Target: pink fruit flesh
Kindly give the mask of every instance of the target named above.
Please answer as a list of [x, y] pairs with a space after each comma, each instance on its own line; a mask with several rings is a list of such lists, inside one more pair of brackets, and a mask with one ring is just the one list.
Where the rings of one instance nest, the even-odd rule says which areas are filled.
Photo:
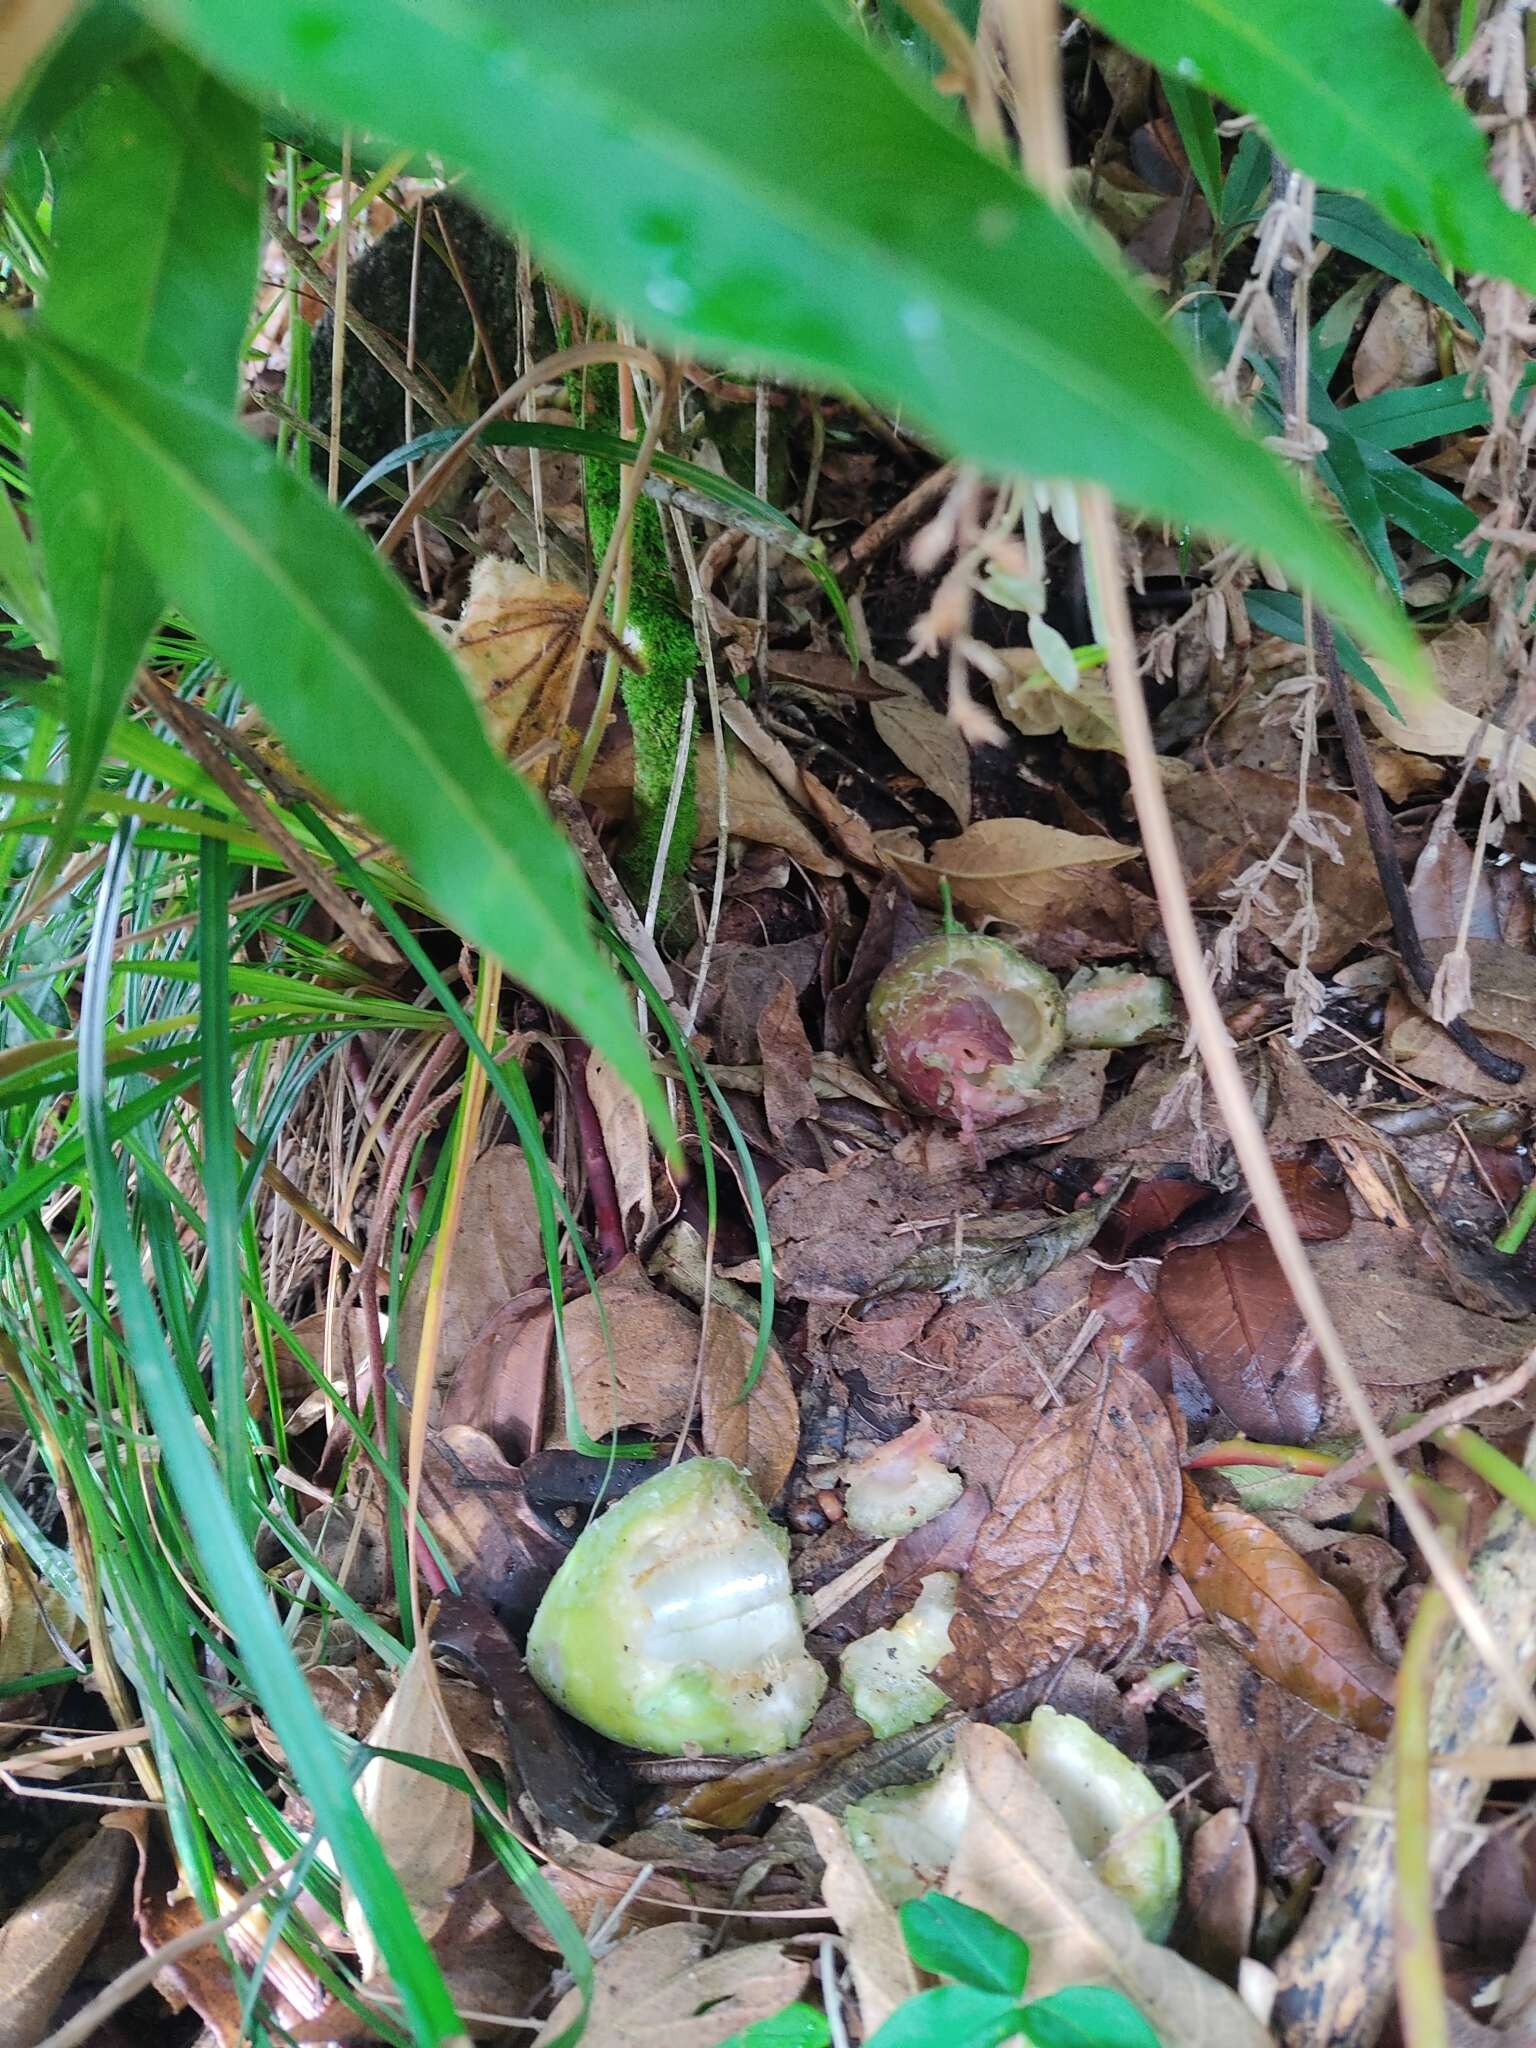
[[1056, 978], [1000, 941], [963, 934], [942, 936], [918, 947], [888, 968], [872, 992], [868, 1015], [872, 1043], [892, 1083], [915, 1107], [969, 1129], [983, 1128], [1020, 1112], [1038, 1091], [1041, 1077], [1063, 1043], [1063, 1000]]

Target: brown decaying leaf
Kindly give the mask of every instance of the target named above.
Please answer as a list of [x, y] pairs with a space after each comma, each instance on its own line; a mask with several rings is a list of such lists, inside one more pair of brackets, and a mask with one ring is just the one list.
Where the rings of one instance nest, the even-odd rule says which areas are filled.
[[1186, 1478], [1184, 1512], [1171, 1555], [1208, 1617], [1225, 1623], [1245, 1656], [1261, 1672], [1326, 1715], [1377, 1736], [1390, 1727], [1395, 1675], [1370, 1646], [1343, 1595], [1319, 1577], [1298, 1553], [1259, 1518], [1227, 1502], [1206, 1503], [1191, 1480]]
[[1346, 1188], [1328, 1180], [1316, 1162], [1300, 1157], [1275, 1159], [1275, 1170], [1300, 1235], [1305, 1242], [1329, 1242], [1345, 1236], [1351, 1227], [1351, 1211]]
[[[798, 1996], [810, 1975], [810, 1962], [790, 1955], [781, 1942], [760, 1942], [710, 1955], [711, 1929], [675, 1922], [631, 1933], [598, 1961], [583, 2048], [710, 2048], [780, 2010]], [[577, 1989], [561, 2000], [535, 2039], [535, 2048], [547, 2048], [579, 2015], [583, 1998]]]
[[911, 831], [879, 834], [880, 854], [897, 869], [920, 902], [938, 907], [941, 879], [949, 882], [955, 907], [973, 920], [994, 918], [1018, 929], [1020, 946], [1052, 967], [1126, 951], [1132, 935], [1124, 885], [1104, 871], [1137, 857], [1137, 850], [1097, 835], [1075, 833], [1024, 818], [1006, 817], [980, 822], [955, 838], [940, 841], [926, 854]]
[[888, 1155], [867, 1151], [852, 1154], [827, 1172], [806, 1168], [786, 1174], [767, 1191], [766, 1202], [778, 1281], [787, 1298], [843, 1304], [856, 1300], [886, 1278], [923, 1238], [894, 1232], [897, 1225], [941, 1216], [956, 1207], [968, 1213], [986, 1205], [972, 1172], [939, 1180]]
[[757, 1380], [746, 1400], [741, 1397], [755, 1348], [755, 1331], [742, 1317], [716, 1303], [710, 1309], [701, 1393], [701, 1431], [707, 1453], [728, 1458], [746, 1471], [764, 1504], [773, 1503], [792, 1471], [799, 1443], [799, 1409], [794, 1390], [780, 1353], [770, 1345]]
[[757, 1021], [757, 1049], [762, 1063], [764, 1113], [771, 1133], [781, 1141], [788, 1137], [796, 1124], [819, 1116], [819, 1105], [812, 1086], [813, 1052], [801, 1019], [794, 989], [786, 978], [781, 978], [776, 991]]
[[832, 989], [826, 1000], [824, 1038], [831, 1051], [843, 1051], [861, 1028], [868, 997], [875, 982], [890, 962], [928, 935], [930, 927], [912, 903], [905, 887], [896, 876], [887, 874], [873, 888], [868, 911], [844, 979]]
[[[467, 1792], [386, 1758], [374, 1758], [365, 1766], [357, 1785], [357, 1802], [375, 1832], [423, 1934], [430, 1939], [447, 1918], [453, 1890], [469, 1872], [474, 1842], [473, 1815]], [[430, 1645], [421, 1640], [397, 1676], [395, 1692], [372, 1731], [371, 1741], [377, 1746], [452, 1765], [458, 1760], [443, 1728], [433, 1695]], [[357, 1948], [363, 1977], [373, 1976], [381, 1958], [368, 1917], [348, 1887], [343, 1887], [345, 1919]]]
[[[85, 1641], [85, 1627], [62, 1596], [34, 1572], [30, 1563], [7, 1537], [0, 1541], [0, 1681], [15, 1683], [61, 1666], [60, 1644], [72, 1647]], [[46, 1717], [48, 1693], [22, 1691], [5, 1702], [4, 1719], [20, 1724]], [[21, 1729], [0, 1727], [0, 1753], [14, 1745]]]
[[1194, 1636], [1209, 1741], [1222, 1794], [1246, 1815], [1271, 1880], [1299, 1878], [1346, 1823], [1345, 1808], [1358, 1802], [1384, 1749], [1378, 1740], [1326, 1715], [1263, 1675], [1215, 1627], [1201, 1627]]
[[905, 672], [880, 661], [868, 665], [875, 680], [891, 694], [871, 704], [870, 716], [878, 734], [897, 759], [952, 811], [962, 828], [971, 822], [971, 776], [969, 747], [954, 722], [933, 708]]
[[[494, 1334], [498, 1317], [512, 1299], [531, 1287], [545, 1270], [537, 1213], [527, 1164], [519, 1147], [501, 1144], [473, 1161], [466, 1177], [462, 1224], [456, 1236], [442, 1308], [434, 1399], [447, 1400], [455, 1374], [471, 1349]], [[400, 1313], [397, 1354], [407, 1385], [411, 1383], [420, 1342], [431, 1261], [421, 1261]]]
[[604, 1146], [612, 1170], [621, 1217], [636, 1236], [649, 1236], [655, 1224], [651, 1171], [651, 1143], [644, 1109], [636, 1093], [619, 1077], [605, 1056], [594, 1048], [586, 1064], [586, 1085], [601, 1128]]
[[[1430, 642], [1430, 652], [1442, 690], [1436, 693], [1406, 691], [1389, 669], [1381, 671], [1401, 715], [1393, 715], [1375, 693], [1356, 690], [1356, 701], [1380, 733], [1396, 747], [1416, 753], [1460, 760], [1475, 743], [1477, 761], [1486, 763], [1502, 757], [1510, 738], [1506, 728], [1491, 720], [1485, 724], [1483, 714], [1495, 709], [1506, 685], [1504, 665], [1491, 648], [1487, 626], [1459, 622]], [[1536, 748], [1522, 738], [1514, 749], [1515, 772], [1526, 791], [1536, 797]]]
[[[901, 1537], [886, 1559], [878, 1583], [872, 1588], [862, 1621], [861, 1632], [881, 1627], [910, 1609], [919, 1592], [922, 1579], [933, 1572], [963, 1572], [968, 1568], [980, 1530], [991, 1508], [985, 1488], [971, 1484], [948, 1508], [921, 1527]], [[1026, 1427], [1032, 1429], [1036, 1418], [1032, 1409]]]
[[1158, 1290], [1158, 1302], [1171, 1328], [1209, 1392], [1240, 1431], [1261, 1441], [1306, 1444], [1317, 1434], [1322, 1418], [1325, 1375], [1320, 1355], [1286, 1283], [1266, 1233], [1246, 1224], [1218, 1243], [1172, 1250], [1164, 1260]]
[[[562, 748], [567, 740], [566, 714], [587, 599], [570, 585], [543, 579], [510, 559], [489, 555], [475, 563], [468, 598], [451, 640], [455, 653], [482, 711], [492, 743], [511, 760], [549, 741]], [[540, 785], [550, 776], [549, 752], [529, 766]]]
[[1092, 1342], [1092, 1353], [1103, 1363], [1140, 1375], [1156, 1393], [1172, 1395], [1189, 1425], [1199, 1427], [1211, 1418], [1216, 1404], [1163, 1310], [1157, 1291], [1157, 1268], [1149, 1262], [1136, 1262], [1120, 1268], [1102, 1267], [1094, 1273], [1088, 1306], [1101, 1320]]
[[430, 1434], [423, 1468], [422, 1512], [465, 1596], [483, 1601], [518, 1627], [528, 1624], [551, 1577], [567, 1554], [567, 1546], [546, 1527], [527, 1500], [522, 1477], [485, 1434], [461, 1425]]
[[1015, 1743], [998, 1729], [973, 1725], [959, 1730], [956, 1748], [972, 1789], [968, 1823], [946, 1881], [945, 1892], [1007, 1924], [1031, 1946], [1030, 1996], [1042, 1998], [1069, 1985], [1106, 1985], [1119, 1991], [1145, 2015], [1160, 2041], [1183, 2048], [1263, 2048], [1270, 2037], [1232, 1991], [1182, 1957], [1144, 1938], [1125, 1903], [1105, 1888], [1078, 1856], [1058, 1810], [1031, 1774]]
[[1144, 1629], [1156, 1595], [1156, 1575], [1178, 1525], [1180, 1441], [1166, 1404], [1136, 1375], [1112, 1370], [1091, 1396], [1045, 1416], [1012, 1461], [976, 1543], [951, 1630], [952, 1653], [935, 1671], [936, 1682], [961, 1703], [980, 1704], [1073, 1651], [1121, 1645]]
[[0, 2014], [0, 2048], [30, 2048], [44, 2037], [57, 2007], [91, 1953], [133, 1860], [133, 1844], [123, 1830], [106, 1826], [88, 1838], [44, 1885], [20, 1904], [0, 1928], [0, 1984], [5, 1988]]
[[1454, 798], [1442, 805], [1415, 866], [1408, 893], [1419, 933], [1425, 941], [1454, 939], [1460, 930], [1467, 889], [1473, 888], [1473, 903], [1468, 937], [1498, 939], [1500, 935], [1497, 913], [1487, 870], [1480, 865], [1474, 878], [1472, 849], [1457, 833]]
[[[774, 778], [741, 746], [727, 746], [726, 819], [730, 836], [781, 849], [811, 873], [833, 878], [846, 872], [844, 863], [832, 857], [810, 824], [791, 804]], [[697, 801], [700, 845], [712, 844], [717, 836], [719, 800], [713, 747], [704, 745], [697, 750]]]
[[713, 1028], [716, 1058], [728, 1065], [746, 1064], [759, 1059], [758, 1028], [764, 1013], [787, 982], [796, 998], [803, 996], [816, 979], [822, 952], [822, 940], [810, 936], [773, 944], [758, 946], [728, 943], [717, 948], [709, 978], [707, 1015]]
[[[1295, 778], [1254, 769], [1230, 767], [1191, 775], [1168, 788], [1168, 799], [1185, 864], [1191, 875], [1191, 895], [1201, 902], [1219, 901], [1223, 889], [1253, 862], [1265, 858], [1285, 833], [1296, 801]], [[1316, 972], [1327, 972], [1359, 943], [1387, 924], [1387, 911], [1355, 798], [1314, 785], [1308, 789], [1308, 806], [1316, 818], [1339, 829], [1337, 862], [1316, 851], [1310, 864], [1320, 933], [1309, 960]], [[1289, 933], [1298, 905], [1297, 884], [1275, 876], [1265, 890], [1273, 908], [1257, 908], [1252, 922], [1291, 960], [1299, 958], [1299, 937]]]
[[1211, 1815], [1197, 1830], [1189, 1847], [1185, 1893], [1191, 1924], [1187, 1947], [1203, 1969], [1229, 1983], [1235, 1980], [1239, 1963], [1247, 1954], [1258, 1902], [1258, 1874], [1252, 1839], [1236, 1808], [1226, 1807]]
[[791, 1812], [804, 1824], [824, 1864], [823, 1897], [845, 1943], [865, 2041], [903, 2003], [917, 1993], [921, 1981], [907, 1950], [896, 1912], [876, 1889], [868, 1870], [854, 1851], [840, 1821], [814, 1805], [792, 1805]]
[[1393, 283], [1375, 307], [1360, 338], [1352, 363], [1352, 382], [1356, 400], [1364, 400], [1390, 389], [1420, 384], [1437, 373], [1438, 365], [1434, 313], [1426, 301], [1404, 283]]

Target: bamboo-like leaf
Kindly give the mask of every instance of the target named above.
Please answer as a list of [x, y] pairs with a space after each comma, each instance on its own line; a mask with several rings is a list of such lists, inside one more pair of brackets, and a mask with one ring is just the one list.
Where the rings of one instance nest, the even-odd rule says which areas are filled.
[[[150, 368], [184, 392], [229, 404], [255, 275], [263, 147], [256, 112], [182, 53], [160, 43], [101, 85], [66, 123], [58, 156], [59, 190], [44, 318], [55, 337], [131, 368]], [[158, 580], [132, 536], [128, 502], [97, 478], [42, 380], [34, 380], [29, 396], [32, 425], [31, 483], [67, 690], [70, 773], [56, 821], [56, 856], [68, 847], [142, 651], [163, 607]]]
[[728, 8], [681, 0], [580, 0], [514, 8], [454, 0], [145, 0], [155, 18], [249, 87], [459, 163], [490, 208], [529, 234], [545, 259], [579, 289], [665, 340], [728, 362], [853, 386], [904, 410], [955, 451], [990, 468], [1097, 479], [1128, 503], [1268, 550], [1306, 581], [1330, 610], [1425, 674], [1404, 620], [1267, 453], [1215, 404], [1112, 251], [961, 135], [932, 94], [923, 97], [824, 0], [749, 0]]
[[1536, 292], [1536, 223], [1507, 206], [1486, 172], [1487, 145], [1469, 113], [1453, 98], [1403, 12], [1378, 0], [1160, 0], [1083, 0], [1082, 10], [1118, 40], [1171, 73], [1260, 118], [1282, 157], [1320, 182], [1364, 195], [1396, 225], [1423, 236], [1459, 268], [1505, 276]]
[[459, 671], [349, 520], [216, 410], [40, 337], [38, 370], [105, 483], [132, 512], [133, 534], [176, 606], [267, 714], [302, 767], [381, 833], [402, 856], [456, 928], [497, 954], [516, 978], [567, 1016], [640, 1094], [657, 1129], [668, 1128], [666, 1112], [618, 983], [590, 943], [578, 866], [531, 790], [495, 757]]

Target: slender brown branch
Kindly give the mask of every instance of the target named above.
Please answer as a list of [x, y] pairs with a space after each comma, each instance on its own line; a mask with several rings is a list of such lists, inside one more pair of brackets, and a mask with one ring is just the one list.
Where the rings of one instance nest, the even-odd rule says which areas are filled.
[[[1333, 713], [1342, 741], [1403, 965], [1422, 994], [1429, 996], [1435, 974], [1419, 935], [1404, 874], [1398, 857], [1384, 800], [1372, 772], [1358, 716], [1329, 623], [1319, 614], [1316, 619], [1315, 636], [1319, 658], [1327, 680]], [[1443, 1026], [1455, 1044], [1484, 1072], [1508, 1086], [1520, 1081], [1525, 1067], [1489, 1049], [1464, 1018], [1457, 1017]]]

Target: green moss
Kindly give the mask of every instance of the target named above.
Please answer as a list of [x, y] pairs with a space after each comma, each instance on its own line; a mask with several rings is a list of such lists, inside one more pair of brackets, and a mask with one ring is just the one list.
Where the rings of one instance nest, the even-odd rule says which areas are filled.
[[[633, 733], [635, 759], [634, 830], [621, 861], [626, 882], [638, 899], [648, 890], [668, 801], [687, 698], [700, 656], [690, 620], [677, 601], [657, 504], [642, 495], [632, 521], [628, 623], [646, 669], [642, 675], [624, 671], [620, 686]], [[613, 532], [621, 494], [621, 474], [613, 464], [589, 462], [584, 466], [588, 530], [594, 564], [600, 561]], [[694, 767], [691, 753], [666, 863], [663, 907], [669, 914], [680, 906], [681, 876], [693, 850], [697, 829]], [[601, 364], [586, 371], [584, 424], [608, 432], [618, 432], [617, 369]], [[573, 411], [581, 405], [580, 379], [571, 380]]]

